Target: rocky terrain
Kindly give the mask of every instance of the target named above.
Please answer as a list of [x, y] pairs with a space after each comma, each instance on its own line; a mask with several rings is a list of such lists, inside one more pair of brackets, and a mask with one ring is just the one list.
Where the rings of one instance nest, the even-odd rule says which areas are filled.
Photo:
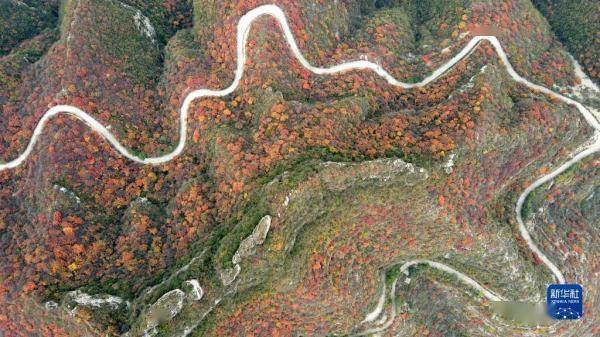
[[[454, 66], [430, 84], [413, 90], [391, 85], [371, 70], [352, 70], [333, 75], [316, 75], [305, 68], [292, 53], [277, 21], [263, 15], [249, 29], [244, 76], [231, 95], [194, 100], [189, 108], [185, 149], [171, 161], [158, 165], [142, 165], [126, 158], [80, 119], [63, 113], [48, 121], [29, 156], [15, 168], [0, 170], [0, 336], [353, 336], [375, 334], [387, 336], [592, 336], [600, 333], [599, 302], [600, 157], [597, 153], [580, 160], [563, 173], [529, 193], [519, 214], [534, 243], [569, 281], [585, 287], [585, 317], [576, 321], [524, 322], [498, 315], [486, 291], [505, 300], [539, 303], [545, 299], [546, 286], [557, 278], [521, 236], [515, 205], [525, 189], [597, 140], [598, 132], [574, 106], [513, 79], [491, 42], [484, 40]], [[0, 165], [11, 162], [25, 150], [40, 119], [50, 107], [67, 103], [84, 111], [109, 130], [137, 158], [154, 158], [173, 152], [180, 136], [180, 108], [187, 94], [199, 88], [223, 89], [231, 85], [236, 67], [236, 26], [243, 15], [267, 1], [167, 0], [8, 0], [0, 3]], [[378, 63], [400, 82], [419, 83], [462, 50], [477, 35], [496, 36], [515, 71], [525, 79], [582, 103], [597, 119], [599, 115], [598, 68], [600, 8], [593, 1], [465, 0], [353, 0], [273, 1], [284, 13], [301, 52], [313, 66], [327, 67], [358, 59]], [[427, 263], [405, 264], [412, 260], [440, 262], [456, 274]], [[469, 286], [468, 278], [483, 288]]]

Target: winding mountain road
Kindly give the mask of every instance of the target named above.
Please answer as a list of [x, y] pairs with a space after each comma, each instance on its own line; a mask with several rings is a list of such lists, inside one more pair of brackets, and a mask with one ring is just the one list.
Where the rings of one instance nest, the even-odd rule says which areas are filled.
[[[576, 107], [579, 112], [596, 133], [593, 143], [580, 152], [573, 155], [571, 159], [548, 174], [541, 177], [525, 189], [518, 199], [515, 209], [520, 234], [530, 249], [549, 269], [558, 283], [566, 283], [562, 273], [534, 243], [524, 224], [522, 217], [522, 209], [527, 196], [536, 188], [551, 180], [584, 158], [600, 151], [600, 123], [584, 105], [576, 101], [537, 84], [533, 83], [522, 77], [515, 71], [496, 36], [474, 36], [461, 51], [419, 83], [408, 83], [399, 81], [379, 65], [365, 60], [359, 60], [327, 67], [317, 67], [310, 64], [303, 55], [298, 46], [283, 11], [275, 5], [266, 5], [255, 8], [240, 18], [237, 28], [237, 66], [234, 79], [230, 86], [222, 90], [202, 89], [191, 91], [185, 98], [180, 108], [180, 119], [179, 140], [174, 150], [162, 156], [145, 158], [137, 156], [124, 147], [109, 130], [89, 114], [76, 107], [69, 105], [57, 105], [48, 110], [39, 121], [25, 150], [16, 159], [0, 165], [0, 171], [18, 167], [28, 158], [48, 122], [54, 117], [61, 114], [73, 115], [85, 123], [113, 146], [118, 153], [137, 163], [155, 165], [169, 162], [183, 152], [187, 137], [187, 119], [190, 106], [193, 101], [205, 97], [222, 97], [231, 94], [238, 86], [243, 76], [246, 59], [246, 47], [252, 23], [262, 16], [270, 16], [278, 22], [286, 40], [295, 58], [308, 70], [318, 75], [330, 75], [353, 70], [371, 70], [386, 80], [390, 85], [408, 89], [424, 87], [442, 76], [456, 64], [470, 55], [481, 42], [486, 41], [493, 46], [505, 69], [512, 79], [534, 90]], [[491, 301], [501, 300], [501, 297], [486, 289], [474, 280], [448, 266], [435, 261], [423, 260], [407, 261], [402, 267], [403, 271], [416, 264], [425, 264], [455, 276], [466, 285], [481, 293]]]

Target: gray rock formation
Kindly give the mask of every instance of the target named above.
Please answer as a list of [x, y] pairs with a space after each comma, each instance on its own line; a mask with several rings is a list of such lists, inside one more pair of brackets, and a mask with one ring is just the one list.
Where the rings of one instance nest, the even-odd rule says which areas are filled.
[[175, 289], [166, 293], [162, 296], [153, 304], [149, 307], [145, 315], [146, 324], [146, 328], [143, 335], [153, 335], [153, 332], [157, 326], [172, 319], [174, 317], [181, 311], [185, 297], [185, 293], [179, 289]]
[[116, 310], [122, 305], [127, 303], [123, 299], [119, 297], [106, 294], [102, 294], [90, 295], [79, 290], [75, 290], [67, 293], [62, 301], [62, 306], [69, 310], [73, 310], [80, 306], [99, 308], [106, 308], [112, 310]]
[[224, 286], [228, 286], [229, 285], [233, 282], [240, 272], [241, 268], [239, 264], [235, 264], [234, 267], [228, 268], [220, 272], [220, 279]]
[[204, 292], [198, 281], [199, 280], [193, 279], [183, 282], [182, 287], [190, 299], [196, 301], [197, 301], [203, 298]]
[[232, 259], [232, 263], [236, 264], [240, 263], [243, 258], [253, 255], [255, 253], [255, 249], [257, 245], [262, 245], [265, 240], [271, 225], [271, 215], [266, 215], [260, 220], [258, 224], [254, 229], [251, 235], [250, 235], [241, 242], [239, 247]]

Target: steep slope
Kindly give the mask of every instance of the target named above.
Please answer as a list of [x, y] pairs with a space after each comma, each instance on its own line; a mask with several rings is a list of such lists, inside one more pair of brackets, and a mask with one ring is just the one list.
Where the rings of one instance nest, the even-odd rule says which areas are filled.
[[598, 83], [600, 76], [600, 69], [598, 63], [600, 47], [600, 3], [588, 0], [567, 1], [557, 0], [533, 0], [534, 3], [547, 18], [560, 39], [574, 56], [582, 63], [590, 77]]
[[58, 17], [57, 13], [58, 5], [56, 0], [33, 1], [29, 0], [22, 1], [18, 0], [8, 0], [0, 3], [0, 25], [3, 29], [3, 33], [0, 37], [0, 57], [5, 55], [22, 42], [32, 38], [47, 29], [52, 29], [55, 25]]

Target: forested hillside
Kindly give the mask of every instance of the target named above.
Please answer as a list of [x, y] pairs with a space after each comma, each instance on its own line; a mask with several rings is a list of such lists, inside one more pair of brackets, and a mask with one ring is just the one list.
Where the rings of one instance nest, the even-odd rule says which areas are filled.
[[[446, 263], [508, 299], [540, 301], [553, 277], [519, 234], [514, 205], [527, 186], [571, 158], [595, 132], [574, 106], [513, 80], [490, 41], [483, 40], [471, 53], [429, 85], [411, 90], [391, 85], [371, 70], [352, 70], [333, 75], [315, 75], [294, 57], [277, 21], [265, 15], [252, 24], [246, 48], [247, 60], [240, 85], [231, 95], [193, 100], [189, 111], [185, 150], [170, 162], [146, 166], [127, 159], [89, 126], [70, 114], [57, 115], [48, 122], [28, 158], [15, 169], [0, 170], [0, 336], [343, 336], [383, 326], [386, 320], [366, 320], [382, 296], [382, 314], [390, 320], [383, 335], [432, 336], [578, 336], [598, 334], [599, 282], [595, 263], [600, 256], [600, 156], [593, 154], [529, 195], [522, 215], [535, 242], [570, 280], [586, 284], [586, 316], [576, 322], [528, 325], [495, 315], [486, 297], [437, 269], [419, 265], [404, 274], [399, 267], [408, 260], [427, 259]], [[176, 149], [180, 130], [180, 108], [187, 94], [199, 88], [222, 89], [229, 86], [235, 74], [237, 25], [244, 13], [271, 2], [283, 9], [301, 51], [312, 65], [327, 67], [356, 59], [378, 63], [399, 81], [419, 83], [463, 49], [475, 35], [496, 36], [516, 72], [528, 80], [576, 100], [597, 113], [600, 97], [577, 73], [569, 52], [583, 65], [584, 73], [599, 82], [599, 9], [595, 1], [489, 0], [247, 0], [77, 0], [43, 1], [0, 1], [0, 163], [8, 163], [24, 152], [40, 119], [53, 105], [68, 104], [83, 110], [103, 125], [130, 151], [141, 158], [162, 156]]]

